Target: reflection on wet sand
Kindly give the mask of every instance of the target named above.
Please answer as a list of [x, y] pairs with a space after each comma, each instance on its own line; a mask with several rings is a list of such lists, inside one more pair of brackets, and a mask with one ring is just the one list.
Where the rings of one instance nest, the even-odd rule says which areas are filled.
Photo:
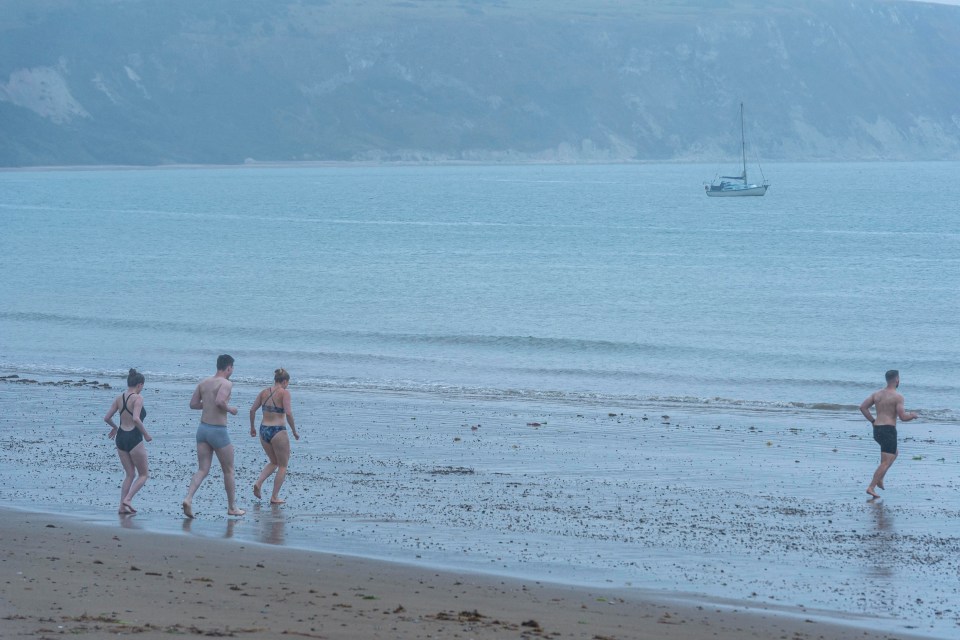
[[897, 552], [894, 541], [896, 536], [894, 529], [894, 519], [892, 511], [886, 506], [882, 500], [868, 500], [868, 507], [874, 522], [875, 535], [874, 542], [871, 546], [869, 574], [876, 577], [892, 577], [894, 573], [894, 562]]
[[279, 545], [283, 545], [285, 541], [285, 532], [286, 520], [285, 515], [280, 505], [272, 504], [269, 507], [269, 511], [263, 508], [259, 504], [255, 504], [253, 508], [254, 513], [260, 526], [258, 531], [260, 542], [267, 544]]
[[[226, 529], [224, 533], [223, 538], [229, 539], [233, 537], [236, 524], [241, 521], [236, 518], [228, 518], [226, 521]], [[193, 524], [196, 519], [188, 518], [183, 518], [182, 529], [183, 533], [188, 533], [196, 535], [203, 535], [199, 532], [195, 533], [193, 531]]]
[[135, 514], [126, 513], [122, 514], [119, 514], [119, 522], [121, 527], [127, 529], [142, 529], [142, 526], [137, 523], [134, 518]]

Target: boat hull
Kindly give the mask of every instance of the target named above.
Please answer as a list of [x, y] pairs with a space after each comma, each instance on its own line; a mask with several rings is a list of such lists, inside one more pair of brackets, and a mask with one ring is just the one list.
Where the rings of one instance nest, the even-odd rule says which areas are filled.
[[749, 185], [728, 185], [722, 188], [712, 188], [711, 185], [705, 185], [705, 192], [708, 197], [732, 197], [755, 196], [761, 196], [765, 195], [769, 185], [760, 185], [753, 184]]

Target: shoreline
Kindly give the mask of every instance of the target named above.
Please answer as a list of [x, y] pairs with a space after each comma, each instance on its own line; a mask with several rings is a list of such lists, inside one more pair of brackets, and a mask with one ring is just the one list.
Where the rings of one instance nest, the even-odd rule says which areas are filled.
[[873, 640], [877, 639], [935, 637], [874, 630], [853, 617], [827, 620], [814, 611], [761, 607], [636, 590], [594, 589], [410, 566], [401, 564], [259, 544], [190, 537], [187, 545], [179, 535], [89, 523], [68, 516], [0, 508], [5, 552], [0, 563], [9, 579], [0, 584], [0, 614], [9, 637], [30, 637], [45, 633], [80, 633], [93, 638], [132, 632], [143, 638], [168, 637], [170, 633], [225, 635], [255, 639], [284, 635], [313, 638], [402, 638], [447, 637], [495, 638], [503, 636], [625, 639], [634, 638], [728, 639], [789, 637]]

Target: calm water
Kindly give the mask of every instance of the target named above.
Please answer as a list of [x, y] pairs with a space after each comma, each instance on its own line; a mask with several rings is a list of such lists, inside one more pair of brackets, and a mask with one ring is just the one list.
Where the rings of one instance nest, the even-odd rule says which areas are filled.
[[939, 421], [959, 422], [960, 336], [955, 318], [960, 310], [960, 164], [954, 163], [876, 164], [785, 164], [772, 167], [773, 186], [765, 198], [705, 199], [699, 184], [711, 168], [685, 165], [619, 166], [252, 168], [0, 173], [0, 267], [6, 275], [0, 294], [0, 372], [100, 377], [138, 366], [152, 380], [195, 380], [222, 351], [238, 357], [237, 380], [264, 380], [279, 364], [291, 370], [298, 387], [419, 390], [437, 393], [673, 401], [689, 406], [789, 407], [801, 411], [853, 407], [881, 382], [885, 369], [900, 368], [908, 405]]

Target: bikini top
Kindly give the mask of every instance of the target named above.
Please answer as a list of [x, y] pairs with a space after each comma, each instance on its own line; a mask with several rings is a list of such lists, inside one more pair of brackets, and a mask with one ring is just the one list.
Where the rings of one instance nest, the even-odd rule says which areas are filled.
[[280, 414], [282, 415], [285, 414], [285, 410], [281, 407], [276, 406], [275, 403], [271, 403], [271, 406], [267, 406], [266, 402], [272, 399], [274, 393], [274, 389], [271, 388], [269, 396], [265, 399], [262, 405], [263, 412], [268, 412]]
[[[131, 410], [127, 406], [127, 399], [134, 394], [130, 394], [130, 396], [122, 396], [122, 407], [120, 410], [120, 416], [125, 411], [130, 414], [133, 415]], [[140, 419], [141, 421], [146, 417], [147, 413], [144, 407], [141, 406], [140, 415]]]

